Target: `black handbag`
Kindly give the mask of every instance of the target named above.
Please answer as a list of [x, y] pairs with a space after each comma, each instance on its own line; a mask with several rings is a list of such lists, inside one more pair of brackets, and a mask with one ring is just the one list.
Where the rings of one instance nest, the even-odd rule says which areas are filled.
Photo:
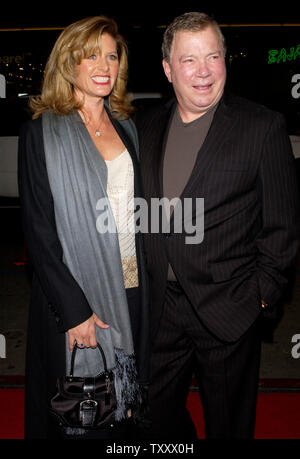
[[107, 365], [105, 355], [103, 350], [98, 342], [97, 346], [101, 354], [104, 365], [104, 372], [94, 377], [78, 377], [74, 376], [74, 367], [77, 345], [75, 344], [72, 352], [70, 376], [59, 377], [57, 381], [57, 392], [50, 402], [50, 414], [63, 431], [65, 427], [88, 429], [99, 429], [113, 426], [115, 418], [115, 412], [117, 406], [113, 372], [107, 370]]

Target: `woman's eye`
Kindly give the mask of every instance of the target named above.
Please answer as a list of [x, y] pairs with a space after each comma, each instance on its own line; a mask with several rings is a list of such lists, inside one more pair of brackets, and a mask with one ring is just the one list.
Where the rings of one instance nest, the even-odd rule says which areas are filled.
[[95, 60], [96, 59], [96, 55], [94, 54], [92, 55], [91, 55], [87, 58], [90, 60]]
[[110, 56], [109, 54], [109, 59], [114, 61], [117, 60], [118, 60], [118, 55], [116, 54], [111, 54]]

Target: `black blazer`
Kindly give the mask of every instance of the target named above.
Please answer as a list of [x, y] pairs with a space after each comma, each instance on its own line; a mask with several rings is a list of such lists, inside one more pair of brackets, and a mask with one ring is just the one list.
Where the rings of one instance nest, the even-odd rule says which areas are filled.
[[[168, 261], [172, 266], [177, 278], [202, 322], [219, 338], [226, 341], [236, 340], [242, 335], [261, 312], [261, 299], [272, 305], [278, 302], [287, 281], [288, 271], [296, 257], [299, 236], [298, 189], [293, 154], [282, 116], [258, 104], [230, 95], [224, 95], [217, 109], [209, 132], [199, 153], [190, 178], [180, 198], [204, 198], [204, 240], [200, 244], [190, 245], [185, 242], [186, 234], [169, 233], [145, 234], [145, 245], [148, 269], [150, 277], [152, 332], [157, 330], [162, 310], [167, 279]], [[162, 176], [164, 152], [171, 116], [176, 106], [175, 100], [141, 113], [135, 117], [139, 135], [142, 181], [145, 196], [149, 206], [152, 198], [162, 198]]]

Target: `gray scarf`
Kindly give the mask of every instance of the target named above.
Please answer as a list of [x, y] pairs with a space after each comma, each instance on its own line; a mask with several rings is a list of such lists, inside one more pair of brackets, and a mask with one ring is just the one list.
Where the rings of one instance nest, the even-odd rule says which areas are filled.
[[[44, 113], [42, 118], [46, 163], [50, 186], [53, 197], [57, 231], [63, 250], [63, 260], [82, 289], [93, 312], [105, 323], [111, 326], [106, 330], [95, 326], [97, 339], [103, 348], [107, 359], [108, 368], [114, 370], [118, 404], [117, 419], [122, 419], [125, 415], [127, 405], [134, 402], [139, 396], [138, 385], [136, 379], [134, 352], [129, 313], [124, 283], [118, 239], [116, 228], [106, 191], [107, 179], [107, 170], [105, 162], [99, 153], [86, 128], [78, 112], [74, 110], [70, 115], [60, 116], [51, 111]], [[95, 376], [104, 370], [98, 349], [87, 348], [77, 352], [74, 372], [76, 376]], [[96, 207], [99, 200], [106, 199], [106, 219], [100, 221], [109, 221], [110, 231], [100, 234], [96, 226], [96, 221], [100, 214]], [[68, 375], [70, 368], [70, 354], [66, 338], [66, 367]], [[122, 125], [128, 132], [128, 119]]]

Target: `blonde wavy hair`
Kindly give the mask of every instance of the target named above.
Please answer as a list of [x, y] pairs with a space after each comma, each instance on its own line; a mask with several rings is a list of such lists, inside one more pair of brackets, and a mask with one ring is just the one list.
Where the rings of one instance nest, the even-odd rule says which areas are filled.
[[109, 106], [111, 113], [117, 118], [128, 118], [133, 110], [126, 88], [128, 73], [128, 57], [127, 46], [123, 38], [119, 33], [117, 24], [113, 19], [103, 16], [97, 16], [83, 19], [76, 22], [65, 28], [58, 38], [48, 59], [45, 69], [41, 95], [36, 97], [32, 97], [30, 101], [30, 106], [33, 111], [33, 118], [37, 118], [44, 112], [48, 110], [52, 110], [56, 113], [62, 115], [68, 114], [74, 109], [79, 109], [83, 106], [83, 101], [75, 100], [74, 94], [75, 82], [75, 66], [80, 64], [81, 60], [87, 57], [101, 49], [101, 36], [106, 33], [113, 37], [116, 41], [119, 61], [119, 70], [116, 82], [112, 91], [108, 98]]

